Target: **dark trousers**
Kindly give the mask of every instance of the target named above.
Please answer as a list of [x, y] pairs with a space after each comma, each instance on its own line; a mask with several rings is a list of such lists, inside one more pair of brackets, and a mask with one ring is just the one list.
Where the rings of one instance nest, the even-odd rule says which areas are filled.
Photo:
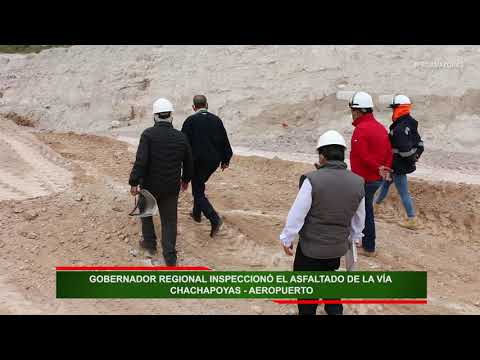
[[[293, 267], [294, 271], [336, 271], [340, 266], [340, 258], [320, 259], [311, 258], [304, 255], [299, 244], [297, 247]], [[298, 304], [299, 315], [315, 315], [317, 310], [318, 304]], [[343, 304], [325, 304], [324, 309], [328, 315], [343, 315]], [[315, 301], [319, 299], [311, 299]]]
[[194, 163], [194, 171], [191, 183], [192, 183], [192, 193], [194, 202], [193, 207], [193, 213], [195, 217], [201, 218], [202, 212], [208, 220], [209, 219], [212, 224], [218, 223], [219, 217], [217, 213], [208, 199], [205, 194], [205, 185], [211, 175], [215, 172], [218, 167], [218, 164], [212, 165], [207, 165], [196, 163]]
[[[160, 194], [152, 193], [156, 199], [159, 211], [161, 222], [161, 242], [163, 255], [168, 265], [176, 263], [177, 259], [176, 250], [177, 220], [178, 194]], [[146, 243], [156, 247], [157, 241], [154, 225], [152, 217], [141, 218], [142, 226], [142, 232], [143, 238]]]
[[375, 245], [376, 235], [374, 214], [373, 203], [374, 196], [376, 192], [381, 185], [383, 181], [377, 181], [365, 183], [364, 190], [365, 188], [365, 226], [363, 232], [364, 236], [362, 240], [362, 245], [365, 250], [371, 252], [375, 251]]

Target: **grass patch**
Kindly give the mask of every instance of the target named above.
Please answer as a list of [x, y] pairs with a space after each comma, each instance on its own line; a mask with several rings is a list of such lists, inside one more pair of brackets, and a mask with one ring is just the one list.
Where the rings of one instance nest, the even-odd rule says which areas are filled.
[[16, 53], [20, 54], [37, 53], [47, 49], [59, 47], [68, 47], [71, 45], [0, 45], [0, 53]]

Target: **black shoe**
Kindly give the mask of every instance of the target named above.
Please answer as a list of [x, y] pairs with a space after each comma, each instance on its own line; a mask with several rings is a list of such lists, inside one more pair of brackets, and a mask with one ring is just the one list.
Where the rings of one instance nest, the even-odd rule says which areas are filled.
[[170, 267], [174, 267], [177, 266], [177, 257], [175, 256], [176, 257], [171, 256], [165, 257], [165, 255], [163, 256], [165, 263], [165, 265]]
[[139, 242], [140, 248], [144, 249], [145, 250], [151, 255], [155, 255], [157, 252], [157, 248], [155, 243], [147, 242], [144, 240], [140, 240]]
[[176, 251], [172, 251], [170, 252], [166, 252], [168, 253], [162, 252], [162, 253], [165, 265], [169, 267], [173, 267], [177, 266], [177, 260], [178, 260]]
[[210, 237], [212, 237], [212, 238], [216, 235], [217, 235], [219, 231], [223, 224], [223, 221], [220, 217], [217, 223], [212, 223]]
[[165, 261], [166, 266], [171, 267], [175, 267], [177, 266], [177, 262], [175, 261]]
[[343, 315], [343, 305], [341, 304], [326, 304], [324, 307], [324, 309], [327, 315]]
[[190, 216], [195, 222], [200, 223], [201, 223], [201, 214], [200, 216], [196, 216], [192, 213], [194, 212], [190, 212], [189, 214]]

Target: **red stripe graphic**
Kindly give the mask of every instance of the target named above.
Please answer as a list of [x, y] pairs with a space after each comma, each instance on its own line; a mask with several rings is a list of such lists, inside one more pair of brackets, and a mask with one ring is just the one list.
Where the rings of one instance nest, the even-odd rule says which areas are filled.
[[281, 304], [427, 304], [427, 300], [272, 300], [276, 303]]
[[58, 271], [117, 271], [147, 271], [168, 270], [172, 271], [181, 270], [199, 270], [197, 271], [206, 270], [212, 270], [208, 267], [204, 267], [200, 266], [197, 267], [193, 266], [180, 266], [176, 267], [162, 266], [139, 266], [135, 267], [131, 266], [57, 266], [56, 269]]

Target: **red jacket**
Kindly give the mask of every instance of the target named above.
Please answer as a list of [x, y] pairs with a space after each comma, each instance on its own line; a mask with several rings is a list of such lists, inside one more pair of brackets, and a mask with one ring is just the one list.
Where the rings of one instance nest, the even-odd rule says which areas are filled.
[[373, 113], [368, 113], [356, 119], [352, 124], [355, 128], [352, 136], [351, 143], [350, 162], [352, 172], [364, 178], [366, 182], [376, 181], [381, 179], [378, 168], [381, 166], [391, 167], [393, 156], [391, 146], [386, 128], [374, 118]]

